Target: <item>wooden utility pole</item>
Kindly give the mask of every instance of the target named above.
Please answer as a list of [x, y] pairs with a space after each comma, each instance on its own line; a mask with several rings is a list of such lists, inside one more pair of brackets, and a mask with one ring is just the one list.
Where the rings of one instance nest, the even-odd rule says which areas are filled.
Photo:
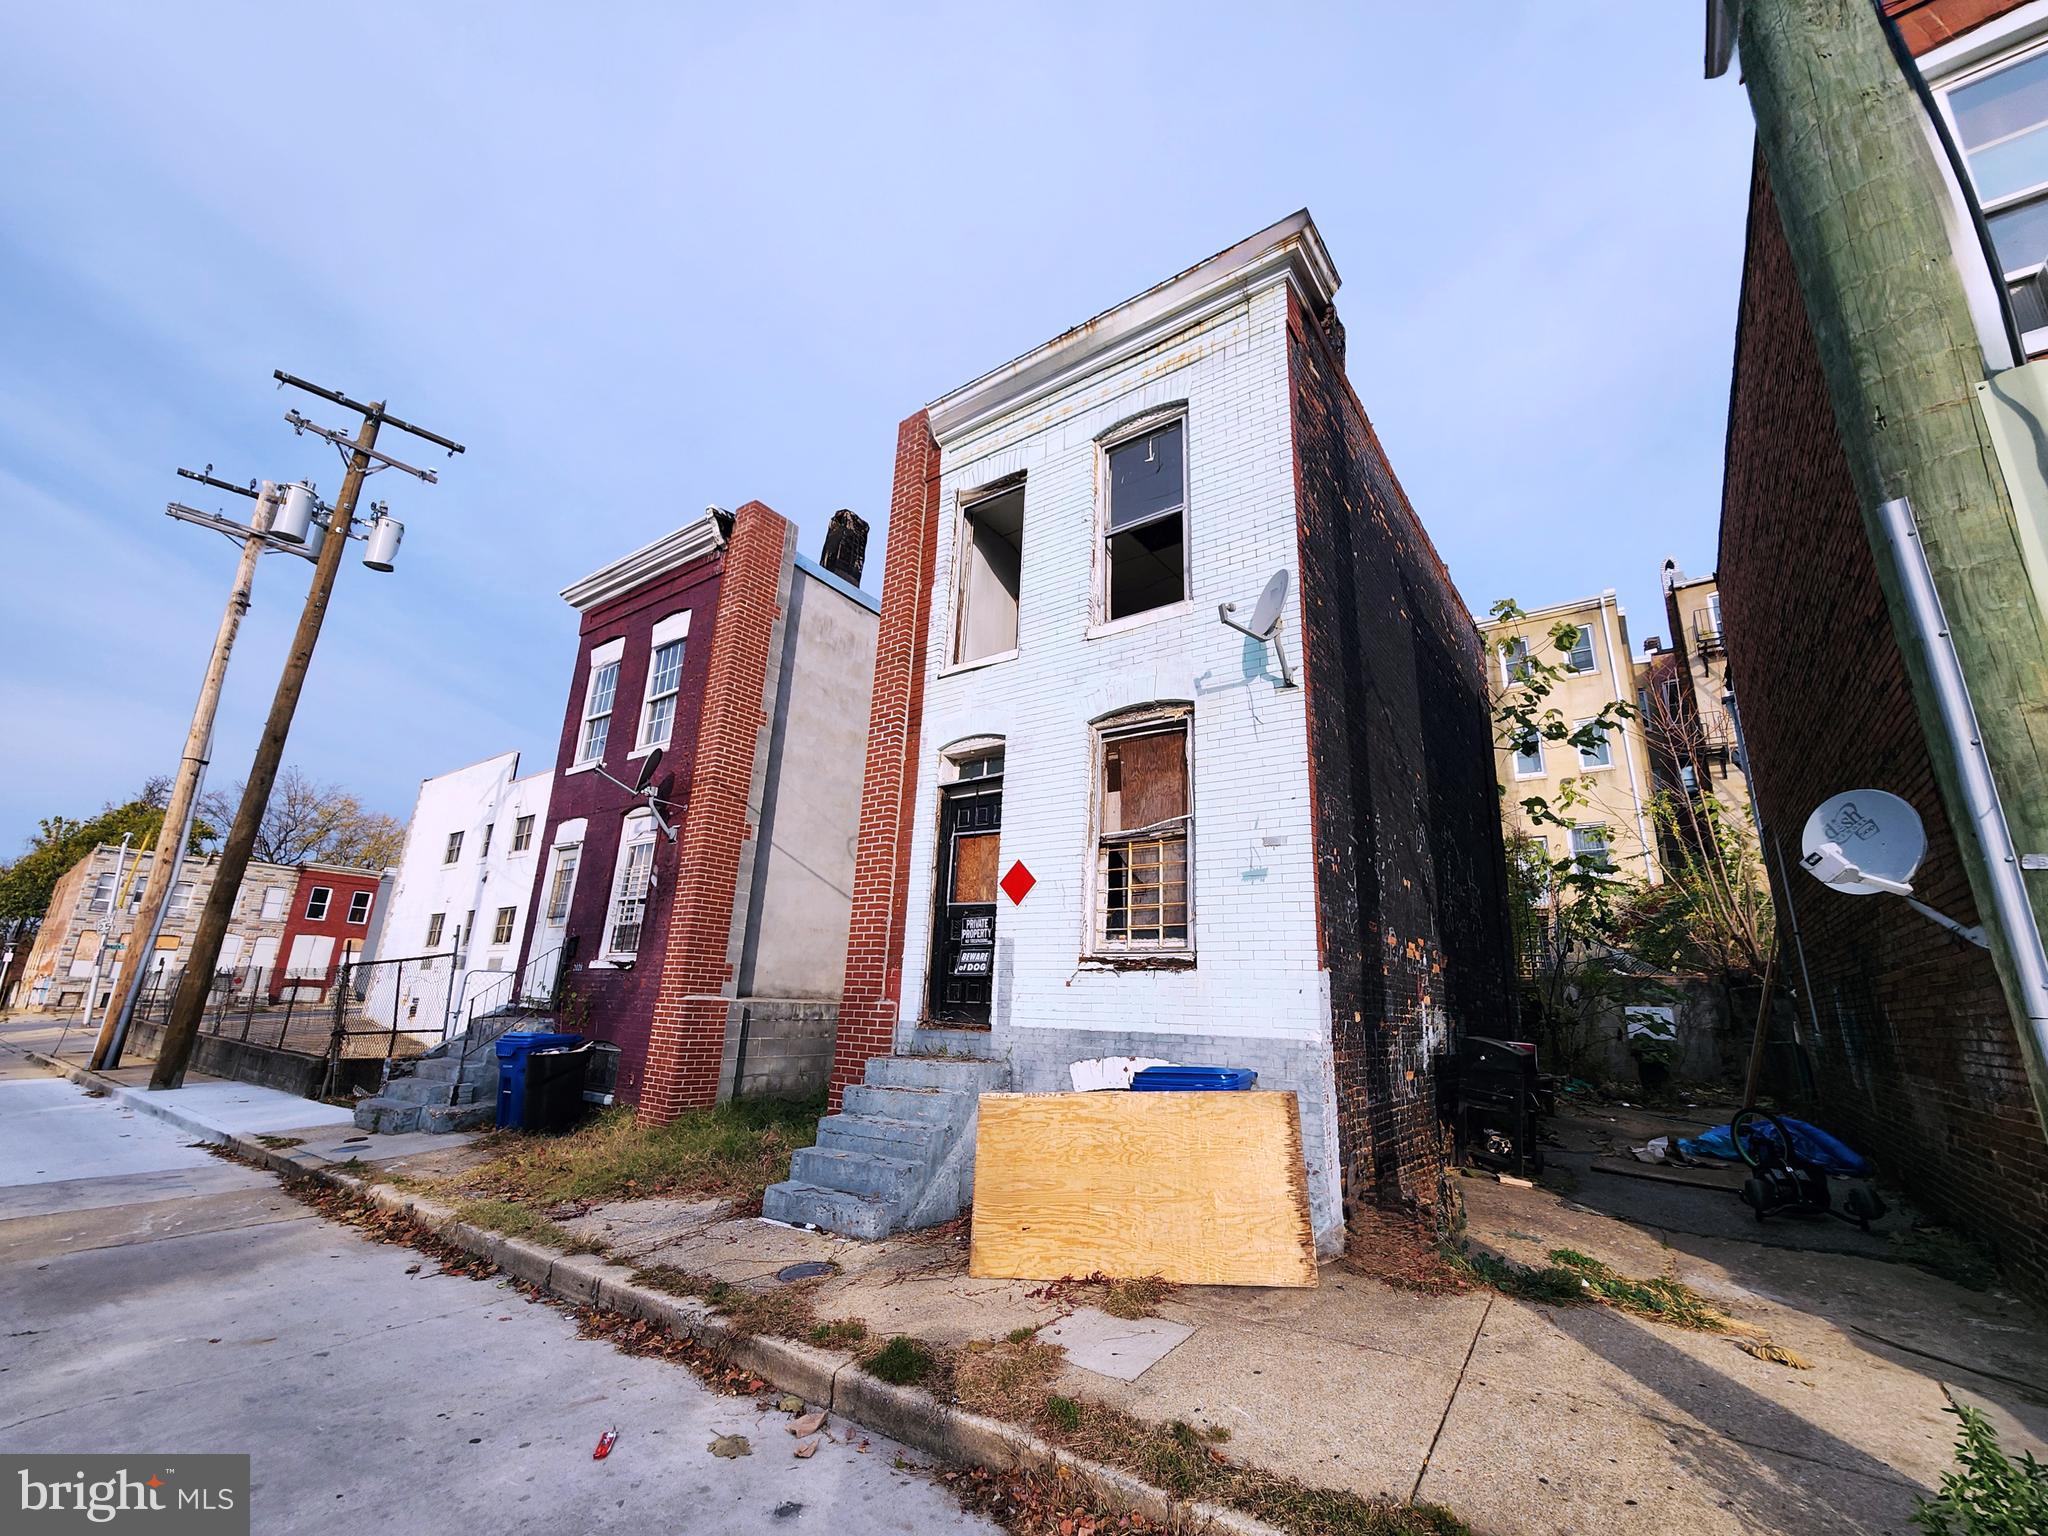
[[[172, 1006], [150, 1084], [153, 1089], [176, 1088], [182, 1083], [227, 928], [268, 802], [341, 562], [347, 550], [364, 481], [378, 468], [397, 468], [432, 485], [436, 473], [405, 464], [375, 447], [380, 426], [387, 425], [445, 448], [451, 455], [464, 452], [462, 445], [387, 414], [381, 402], [363, 403], [276, 371], [278, 383], [301, 389], [359, 414], [363, 421], [353, 440], [287, 411], [286, 420], [300, 433], [311, 432], [341, 448], [347, 468], [340, 493], [331, 509], [302, 613], [198, 927]], [[370, 551], [365, 562], [387, 571], [402, 528], [385, 520], [381, 506], [370, 530]]]
[[225, 677], [239, 626], [250, 605], [258, 559], [270, 545], [267, 537], [275, 504], [267, 491], [258, 495], [250, 536], [244, 541], [230, 597], [223, 612], [169, 800], [127, 949], [121, 955], [113, 990], [119, 1004], [109, 1009], [100, 1030], [91, 1063], [93, 1068], [118, 1065], [117, 1030], [125, 1034], [148, 963], [158, 921], [185, 852], [184, 837], [200, 788]]
[[[1936, 702], [1920, 637], [1902, 592], [1879, 509], [1894, 498], [1909, 498], [1956, 651], [1968, 681], [1985, 751], [2017, 850], [2048, 853], [2048, 635], [2020, 556], [2013, 507], [1974, 393], [1986, 366], [1956, 262], [1980, 260], [1976, 250], [1952, 251], [1942, 216], [1948, 192], [1928, 141], [1922, 107], [1891, 51], [1872, 0], [1742, 0], [1738, 50], [1763, 156], [1828, 386], [1896, 637], [1908, 669], [1931, 760], [2022, 1047], [2038, 1112], [2048, 1126], [2048, 1060], [2027, 1021], [2035, 1010], [2015, 968], [2011, 936], [1994, 922], [1988, 853], [1967, 809], [1952, 742]], [[2048, 874], [2025, 874], [2037, 934], [2048, 895]]]
[[315, 567], [303, 609], [229, 836], [214, 872], [214, 878], [169, 1015], [149, 1086], [159, 1089], [180, 1087], [202, 1016], [218, 957], [276, 775], [341, 563], [349, 545], [349, 532], [381, 420], [381, 406], [374, 406], [363, 420]]

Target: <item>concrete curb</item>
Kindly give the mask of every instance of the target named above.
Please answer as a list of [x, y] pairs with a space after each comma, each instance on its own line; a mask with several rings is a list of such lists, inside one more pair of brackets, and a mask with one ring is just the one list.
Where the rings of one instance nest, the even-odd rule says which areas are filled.
[[999, 1471], [1061, 1467], [1105, 1497], [1161, 1523], [1186, 1518], [1238, 1536], [1287, 1536], [1282, 1530], [1236, 1510], [1177, 1498], [1128, 1472], [1073, 1455], [1017, 1426], [942, 1403], [925, 1391], [892, 1385], [859, 1369], [850, 1355], [775, 1337], [737, 1334], [703, 1302], [634, 1283], [631, 1269], [592, 1255], [571, 1255], [457, 1220], [453, 1207], [316, 1163], [307, 1163], [254, 1139], [206, 1125], [138, 1089], [31, 1050], [28, 1059], [59, 1074], [284, 1176], [309, 1178], [414, 1219], [451, 1243], [573, 1306], [597, 1306], [646, 1319], [681, 1337], [710, 1345], [778, 1389], [933, 1456]]

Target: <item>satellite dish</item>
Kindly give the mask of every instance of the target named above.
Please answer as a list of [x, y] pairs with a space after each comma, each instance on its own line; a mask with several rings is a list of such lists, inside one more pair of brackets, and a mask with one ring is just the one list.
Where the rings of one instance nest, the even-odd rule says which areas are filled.
[[1832, 888], [1849, 894], [1911, 894], [1911, 879], [1926, 853], [1926, 838], [1920, 817], [1909, 802], [1887, 791], [1864, 789], [1835, 794], [1811, 812], [1802, 832], [1803, 866]]
[[636, 794], [645, 792], [653, 780], [662, 760], [664, 749], [657, 748], [644, 759], [634, 790]]
[[1219, 605], [1219, 619], [1225, 625], [1256, 640], [1273, 645], [1280, 661], [1283, 688], [1293, 688], [1295, 684], [1284, 646], [1279, 638], [1279, 625], [1289, 585], [1288, 571], [1283, 567], [1273, 573], [1259, 596], [1249, 623], [1241, 622], [1233, 617], [1238, 605], [1227, 602]]
[[1261, 638], [1270, 637], [1279, 619], [1289, 586], [1288, 571], [1283, 568], [1276, 571], [1269, 580], [1256, 603], [1248, 628]]

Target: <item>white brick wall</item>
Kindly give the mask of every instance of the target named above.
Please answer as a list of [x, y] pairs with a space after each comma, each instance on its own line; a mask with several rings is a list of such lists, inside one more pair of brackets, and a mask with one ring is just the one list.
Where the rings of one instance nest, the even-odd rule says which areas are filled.
[[[1039, 881], [1020, 906], [998, 897], [999, 960], [1012, 968], [1007, 988], [998, 986], [996, 1029], [1134, 1030], [1316, 1042], [1328, 1038], [1327, 992], [1318, 966], [1303, 693], [1280, 690], [1271, 652], [1217, 622], [1218, 603], [1250, 604], [1275, 569], [1286, 568], [1292, 583], [1283, 630], [1293, 661], [1301, 658], [1284, 285], [1276, 281], [1219, 315], [943, 447], [940, 520], [904, 954], [903, 1021], [921, 1013], [929, 951], [941, 749], [973, 735], [1007, 740], [1000, 870], [1021, 859]], [[1160, 699], [1193, 702], [1195, 968], [1190, 971], [1112, 971], [1084, 967], [1092, 763], [1090, 722], [1103, 714]], [[1134, 413], [1186, 400], [1192, 604], [1168, 618], [1088, 639], [1093, 577], [1097, 434]], [[1021, 470], [1027, 472], [1017, 657], [948, 673], [958, 495]]]

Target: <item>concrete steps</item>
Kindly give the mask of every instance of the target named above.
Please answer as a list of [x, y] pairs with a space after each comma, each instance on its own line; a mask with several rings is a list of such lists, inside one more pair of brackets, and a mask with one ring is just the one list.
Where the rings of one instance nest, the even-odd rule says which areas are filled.
[[499, 1073], [492, 1040], [479, 1041], [464, 1055], [465, 1038], [459, 1035], [413, 1063], [394, 1063], [394, 1073], [377, 1094], [358, 1103], [353, 1114], [358, 1128], [387, 1134], [420, 1131], [440, 1133], [489, 1127], [495, 1120]]
[[974, 1140], [980, 1094], [1007, 1086], [1009, 1069], [1001, 1062], [949, 1054], [879, 1057], [866, 1063], [864, 1083], [847, 1088], [841, 1112], [820, 1121], [818, 1144], [795, 1153], [790, 1179], [767, 1190], [762, 1211], [770, 1218], [867, 1239], [936, 1224], [963, 1213], [971, 1202]]

